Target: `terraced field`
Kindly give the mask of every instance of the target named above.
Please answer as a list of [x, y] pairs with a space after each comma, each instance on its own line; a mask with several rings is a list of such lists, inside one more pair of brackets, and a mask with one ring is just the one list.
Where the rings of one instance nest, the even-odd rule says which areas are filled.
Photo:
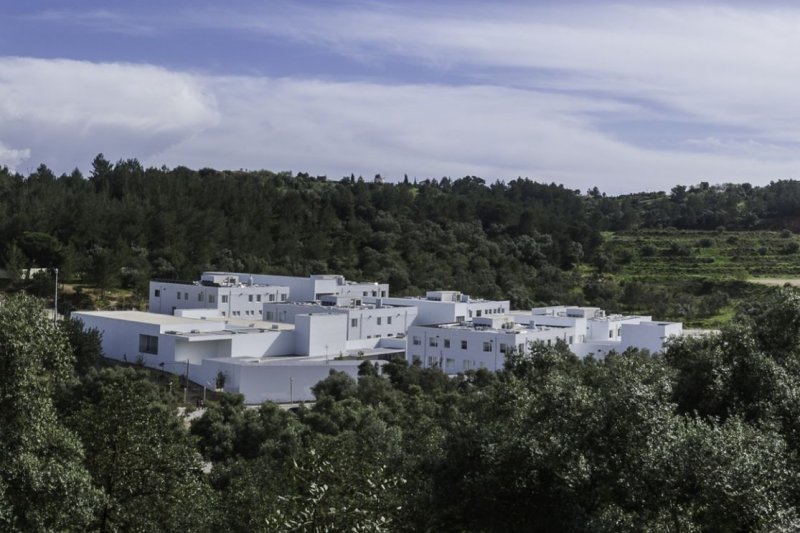
[[775, 279], [800, 278], [800, 236], [787, 232], [750, 231], [746, 232], [723, 232], [679, 231], [664, 230], [660, 231], [641, 231], [626, 233], [610, 233], [605, 235], [605, 252], [614, 265], [613, 270], [618, 279], [645, 281], [686, 281], [697, 279], [721, 281], [746, 280], [753, 278], [770, 278]]

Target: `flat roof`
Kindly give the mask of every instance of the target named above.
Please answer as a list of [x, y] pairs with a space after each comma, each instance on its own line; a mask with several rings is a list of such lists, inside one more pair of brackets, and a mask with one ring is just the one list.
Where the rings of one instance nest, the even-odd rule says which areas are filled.
[[158, 325], [167, 325], [190, 324], [198, 322], [211, 323], [217, 322], [223, 324], [222, 318], [204, 319], [199, 319], [162, 314], [131, 310], [126, 311], [77, 311], [72, 314], [75, 314], [120, 320]]

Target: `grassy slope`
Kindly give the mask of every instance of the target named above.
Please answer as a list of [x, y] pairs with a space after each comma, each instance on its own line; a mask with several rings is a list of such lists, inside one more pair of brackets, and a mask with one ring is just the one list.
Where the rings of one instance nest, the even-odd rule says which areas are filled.
[[754, 278], [778, 278], [787, 280], [800, 277], [800, 253], [792, 251], [794, 246], [800, 247], [800, 237], [792, 234], [765, 231], [721, 232], [655, 230], [605, 234], [604, 251], [616, 265], [604, 276], [620, 283], [633, 281], [664, 288], [673, 292], [697, 292], [700, 286], [706, 291], [719, 290], [730, 296], [730, 302], [711, 316], [700, 316], [684, 319], [687, 325], [694, 327], [718, 327], [729, 321], [738, 305], [768, 291], [767, 287], [749, 282]]

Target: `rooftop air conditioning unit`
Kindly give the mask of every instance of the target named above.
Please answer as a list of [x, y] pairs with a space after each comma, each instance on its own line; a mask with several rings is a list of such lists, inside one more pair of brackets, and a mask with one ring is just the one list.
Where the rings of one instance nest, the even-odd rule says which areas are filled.
[[276, 330], [280, 329], [279, 328], [279, 325], [277, 324], [272, 324], [271, 329]]

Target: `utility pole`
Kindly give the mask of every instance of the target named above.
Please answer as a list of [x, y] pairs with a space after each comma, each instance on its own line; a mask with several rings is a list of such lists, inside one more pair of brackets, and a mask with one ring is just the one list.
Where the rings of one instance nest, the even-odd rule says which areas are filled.
[[184, 393], [184, 403], [187, 403], [188, 399], [189, 376], [189, 360], [187, 357], [186, 364], [185, 386]]
[[58, 313], [57, 309], [58, 301], [58, 278], [59, 268], [54, 268], [55, 276], [55, 282], [54, 305], [54, 312], [53, 323], [55, 327], [57, 324], [57, 317]]
[[290, 377], [289, 380], [289, 394], [290, 404], [293, 403], [293, 377]]

